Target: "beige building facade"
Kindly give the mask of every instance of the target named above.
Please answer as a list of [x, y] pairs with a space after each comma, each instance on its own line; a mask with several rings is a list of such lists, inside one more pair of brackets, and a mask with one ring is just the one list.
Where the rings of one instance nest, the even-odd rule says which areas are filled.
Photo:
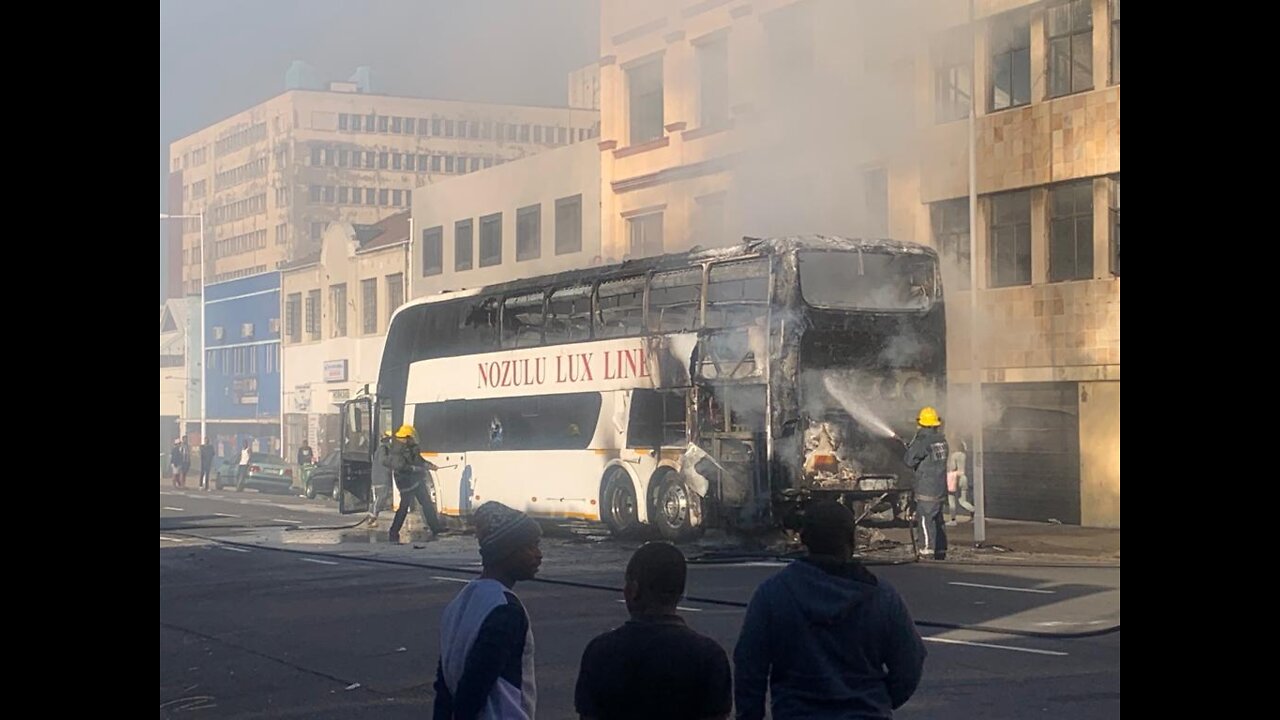
[[[825, 0], [604, 0], [601, 33], [601, 220], [604, 255], [620, 258], [732, 243], [742, 236], [820, 232], [891, 237], [935, 245], [945, 256], [952, 436], [957, 442], [972, 431], [964, 387], [973, 379], [968, 348], [976, 344], [983, 399], [987, 513], [995, 517], [1119, 527], [1119, 194], [1120, 0], [976, 0], [974, 18], [967, 17], [967, 3], [944, 0], [887, 4]], [[970, 253], [969, 118], [972, 105], [976, 176], [975, 253]], [[978, 323], [969, 314], [970, 254], [978, 269]]]
[[[279, 263], [305, 256], [317, 249], [326, 226], [332, 222], [371, 224], [408, 208], [413, 190], [442, 178], [467, 174], [557, 147], [591, 140], [597, 133], [598, 115], [594, 110], [488, 104], [399, 97], [358, 92], [356, 83], [331, 83], [328, 91], [290, 90], [171, 144], [170, 214], [205, 215], [205, 255], [211, 283], [277, 269]], [[180, 244], [170, 241], [170, 250], [181, 255], [182, 294], [198, 294], [200, 285], [199, 220], [175, 221], [171, 231], [180, 235]]]
[[372, 225], [338, 222], [328, 225], [318, 252], [285, 265], [281, 271], [283, 312], [282, 371], [285, 457], [292, 457], [304, 437], [320, 455], [337, 448], [340, 406], [367, 385], [375, 389], [389, 317], [406, 299], [410, 223], [408, 211], [403, 211]]

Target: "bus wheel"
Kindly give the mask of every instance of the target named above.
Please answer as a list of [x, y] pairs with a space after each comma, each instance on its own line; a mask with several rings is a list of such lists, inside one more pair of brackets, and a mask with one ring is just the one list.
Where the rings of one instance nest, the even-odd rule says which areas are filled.
[[701, 530], [701, 499], [689, 489], [681, 476], [674, 472], [667, 472], [660, 478], [654, 498], [654, 505], [651, 517], [664, 539], [671, 541], [689, 540], [697, 536]]
[[634, 487], [628, 474], [623, 471], [614, 470], [609, 473], [603, 487], [602, 498], [602, 512], [603, 520], [615, 536], [621, 536], [636, 529], [639, 525], [637, 500]]

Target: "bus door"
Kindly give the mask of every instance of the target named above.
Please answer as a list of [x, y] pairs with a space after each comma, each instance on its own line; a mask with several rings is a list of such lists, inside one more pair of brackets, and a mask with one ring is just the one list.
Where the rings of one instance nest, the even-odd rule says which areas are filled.
[[761, 497], [768, 498], [765, 459], [765, 389], [763, 385], [736, 384], [732, 385], [704, 384], [697, 387], [698, 442], [714, 460], [711, 478], [715, 478], [714, 493], [721, 507], [743, 509], [753, 505]]
[[467, 453], [460, 448], [465, 447], [465, 405], [463, 401], [448, 401], [443, 403], [417, 406], [414, 418], [415, 427], [419, 428], [420, 442], [426, 450], [425, 457], [438, 468], [431, 472], [432, 487], [439, 514], [462, 517], [470, 515], [474, 487], [472, 469], [468, 463]]
[[339, 509], [341, 513], [348, 514], [368, 511], [371, 497], [371, 477], [373, 452], [378, 438], [372, 396], [362, 396], [343, 403], [340, 434], [339, 485]]

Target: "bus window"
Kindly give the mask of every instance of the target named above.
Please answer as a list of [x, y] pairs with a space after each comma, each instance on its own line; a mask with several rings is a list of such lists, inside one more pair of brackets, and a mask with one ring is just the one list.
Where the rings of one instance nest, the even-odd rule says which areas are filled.
[[706, 326], [710, 328], [743, 327], [752, 325], [767, 314], [769, 299], [769, 265], [767, 259], [757, 259], [744, 262], [720, 263], [711, 267], [708, 280]]
[[530, 294], [508, 297], [504, 303], [503, 316], [502, 347], [506, 348], [533, 347], [542, 345], [543, 313], [543, 294], [539, 292]]
[[567, 343], [591, 339], [591, 299], [592, 289], [590, 285], [580, 285], [556, 290], [549, 301], [545, 324], [545, 343], [550, 344]]
[[645, 389], [637, 389], [632, 392], [627, 442], [629, 448], [651, 448], [663, 446], [679, 446], [688, 442], [687, 429], [686, 393], [682, 391], [657, 391]]
[[702, 276], [702, 269], [698, 267], [654, 274], [650, 280], [647, 328], [655, 332], [680, 332], [693, 330], [698, 327], [700, 313]]
[[488, 298], [480, 302], [470, 299], [464, 301], [454, 319], [457, 324], [456, 341], [456, 349], [451, 355], [469, 354], [490, 352], [498, 349], [497, 335], [498, 317], [498, 301], [494, 298]]
[[597, 292], [599, 312], [596, 319], [595, 337], [600, 338], [634, 336], [642, 334], [642, 305], [644, 282], [644, 277], [633, 277], [601, 283]]

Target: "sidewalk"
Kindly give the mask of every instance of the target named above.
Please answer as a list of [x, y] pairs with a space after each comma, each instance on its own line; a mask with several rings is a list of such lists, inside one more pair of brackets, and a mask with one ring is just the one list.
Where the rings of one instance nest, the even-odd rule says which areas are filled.
[[964, 556], [1051, 556], [1069, 560], [1120, 563], [1120, 529], [1089, 528], [1071, 525], [992, 519], [986, 520], [986, 537], [982, 548], [975, 548], [973, 544], [972, 525], [969, 518], [960, 518], [959, 524], [948, 528], [948, 536], [952, 548], [963, 551]]

